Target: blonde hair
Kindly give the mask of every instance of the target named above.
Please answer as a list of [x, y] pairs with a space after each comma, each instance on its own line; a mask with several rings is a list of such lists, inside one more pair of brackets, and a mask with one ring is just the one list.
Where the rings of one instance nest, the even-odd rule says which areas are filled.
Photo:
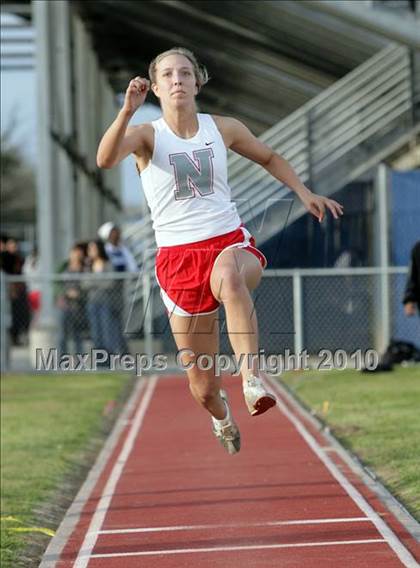
[[161, 60], [170, 55], [177, 54], [183, 55], [190, 61], [193, 67], [199, 93], [201, 88], [208, 82], [209, 78], [207, 70], [205, 66], [199, 63], [194, 54], [188, 49], [181, 47], [174, 47], [160, 54], [149, 64], [149, 76], [151, 83], [156, 83], [156, 71], [157, 65]]

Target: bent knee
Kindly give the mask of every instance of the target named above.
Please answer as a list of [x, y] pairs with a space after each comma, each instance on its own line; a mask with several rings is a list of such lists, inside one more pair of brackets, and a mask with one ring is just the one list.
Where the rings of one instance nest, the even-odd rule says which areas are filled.
[[212, 286], [213, 292], [218, 300], [222, 301], [228, 301], [236, 296], [247, 287], [244, 274], [238, 271], [228, 268], [225, 270], [221, 271], [216, 280]]

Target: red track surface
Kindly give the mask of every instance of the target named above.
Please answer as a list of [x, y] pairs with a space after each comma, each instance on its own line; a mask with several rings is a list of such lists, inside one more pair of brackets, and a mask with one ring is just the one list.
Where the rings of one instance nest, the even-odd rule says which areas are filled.
[[[350, 496], [284, 413], [274, 408], [260, 417], [250, 417], [243, 402], [239, 378], [225, 380], [234, 415], [242, 433], [242, 449], [238, 455], [229, 456], [212, 435], [209, 416], [191, 399], [185, 378], [159, 378], [155, 391], [150, 391], [154, 379], [148, 379], [136, 405], [136, 412], [143, 403], [144, 416], [137, 434], [133, 430], [136, 421], [133, 413], [85, 507], [81, 516], [56, 565], [61, 568], [73, 566], [95, 568], [220, 568], [311, 568], [388, 568], [417, 565], [416, 561], [402, 561], [381, 533]], [[419, 545], [338, 457], [335, 452], [327, 452], [329, 457], [393, 532], [397, 543], [419, 560]], [[119, 472], [116, 463], [131, 432], [134, 444]], [[299, 417], [310, 435], [323, 447], [327, 445], [321, 434]], [[124, 531], [128, 529], [143, 529], [136, 532], [103, 533], [112, 530]], [[105, 487], [115, 481], [111, 494], [103, 494]], [[90, 531], [90, 540], [85, 540], [86, 531]]]

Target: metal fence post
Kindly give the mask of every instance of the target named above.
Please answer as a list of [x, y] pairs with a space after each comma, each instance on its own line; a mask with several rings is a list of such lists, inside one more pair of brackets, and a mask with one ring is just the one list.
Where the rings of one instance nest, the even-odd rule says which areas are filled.
[[8, 289], [8, 283], [6, 274], [2, 271], [0, 271], [0, 282], [1, 304], [0, 331], [0, 339], [1, 343], [0, 348], [0, 360], [1, 372], [5, 372], [9, 370], [10, 356], [10, 346], [8, 332], [10, 325], [10, 309]]
[[153, 329], [153, 310], [151, 281], [151, 277], [149, 271], [143, 270], [143, 301], [144, 323], [144, 331], [145, 351], [147, 355], [151, 358], [153, 357], [153, 339], [152, 335]]
[[296, 270], [293, 274], [293, 305], [294, 337], [294, 350], [296, 355], [302, 354], [303, 349], [303, 325], [302, 302], [302, 278], [300, 272]]
[[389, 264], [389, 250], [388, 193], [389, 185], [387, 168], [385, 164], [379, 164], [376, 177], [376, 185], [379, 229], [379, 264], [381, 268], [379, 288], [380, 300], [379, 304], [380, 308], [380, 339], [378, 347], [381, 351], [386, 349], [389, 343], [391, 334], [390, 293], [389, 279], [390, 277], [388, 272]]

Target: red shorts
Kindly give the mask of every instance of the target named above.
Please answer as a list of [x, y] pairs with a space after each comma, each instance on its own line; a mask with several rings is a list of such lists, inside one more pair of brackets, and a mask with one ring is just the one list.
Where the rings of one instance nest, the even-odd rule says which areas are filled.
[[264, 269], [268, 263], [262, 252], [255, 248], [255, 240], [245, 227], [241, 226], [237, 229], [229, 233], [189, 244], [159, 248], [156, 257], [156, 277], [161, 290], [161, 296], [168, 312], [183, 316], [202, 315], [216, 311], [220, 304], [213, 295], [210, 286], [210, 278], [214, 263], [223, 250], [230, 248], [241, 248], [250, 252], [258, 258]]

